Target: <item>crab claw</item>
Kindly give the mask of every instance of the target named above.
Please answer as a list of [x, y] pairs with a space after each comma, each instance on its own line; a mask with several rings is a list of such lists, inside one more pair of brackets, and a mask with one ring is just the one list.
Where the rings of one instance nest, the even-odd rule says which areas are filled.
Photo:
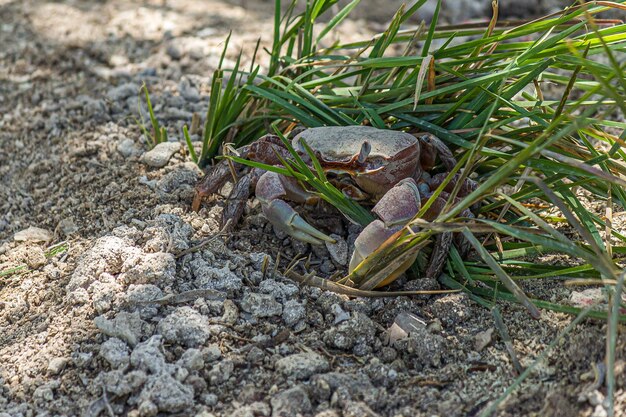
[[[350, 273], [367, 257], [381, 246], [388, 238], [399, 230], [416, 215], [421, 206], [420, 194], [417, 183], [411, 178], [407, 178], [398, 183], [381, 198], [372, 211], [378, 215], [381, 220], [376, 220], [368, 225], [355, 240], [355, 248], [349, 266]], [[400, 265], [380, 286], [392, 281], [410, 267], [416, 258], [412, 258]]]
[[297, 239], [308, 243], [320, 245], [325, 241], [335, 244], [335, 240], [315, 228], [308, 223], [288, 204], [282, 200], [277, 199], [271, 201], [267, 204], [262, 205], [263, 212], [269, 221], [276, 227], [291, 236]]
[[390, 237], [396, 232], [402, 228], [402, 226], [388, 227], [380, 220], [375, 220], [365, 227], [356, 239], [354, 243], [355, 247], [349, 265], [349, 272], [352, 272], [363, 260], [377, 249]]

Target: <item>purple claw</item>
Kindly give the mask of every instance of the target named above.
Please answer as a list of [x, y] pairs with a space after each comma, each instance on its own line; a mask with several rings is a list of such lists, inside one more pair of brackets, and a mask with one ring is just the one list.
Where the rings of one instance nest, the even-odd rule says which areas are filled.
[[325, 241], [335, 244], [335, 240], [316, 229], [301, 218], [301, 216], [290, 206], [285, 201], [277, 199], [262, 205], [263, 212], [270, 222], [276, 227], [291, 236], [299, 240], [313, 244], [321, 245]]

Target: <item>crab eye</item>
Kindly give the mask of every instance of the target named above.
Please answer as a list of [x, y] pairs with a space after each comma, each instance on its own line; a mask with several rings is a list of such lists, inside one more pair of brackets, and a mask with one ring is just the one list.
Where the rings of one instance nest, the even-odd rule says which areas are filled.
[[361, 146], [361, 148], [359, 152], [357, 160], [359, 164], [364, 164], [371, 151], [371, 145], [368, 141], [364, 141]]

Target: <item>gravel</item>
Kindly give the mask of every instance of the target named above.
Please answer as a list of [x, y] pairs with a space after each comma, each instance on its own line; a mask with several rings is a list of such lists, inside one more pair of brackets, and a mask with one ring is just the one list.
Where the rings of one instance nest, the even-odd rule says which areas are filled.
[[[462, 295], [354, 299], [294, 283], [281, 275], [290, 261], [304, 252], [310, 269], [329, 275], [344, 272], [355, 236], [361, 228], [328, 213], [304, 212], [335, 238], [337, 245], [315, 247], [276, 236], [253, 198], [246, 204], [244, 220], [225, 236], [219, 234], [224, 198], [212, 196], [198, 213], [190, 211], [194, 185], [202, 174], [178, 141], [162, 143], [151, 149], [134, 121], [138, 106], [148, 115], [139, 88], [145, 81], [160, 124], [176, 139], [194, 113], [205, 116], [211, 75], [219, 61], [224, 39], [233, 25], [233, 45], [243, 45], [243, 58], [249, 62], [259, 33], [272, 33], [272, 18], [265, 5], [255, 0], [239, 6], [194, 1], [133, 8], [116, 1], [48, 2], [26, 0], [2, 4], [0, 36], [2, 67], [11, 69], [0, 85], [0, 138], [0, 270], [26, 265], [20, 273], [1, 276], [0, 291], [0, 417], [125, 415], [133, 417], [178, 415], [203, 417], [314, 416], [318, 417], [444, 415], [448, 417], [475, 415], [515, 380], [505, 347], [491, 327], [491, 313]], [[605, 357], [602, 324], [588, 322], [565, 343], [555, 347], [523, 388], [500, 408], [497, 415], [555, 415], [565, 406], [567, 416], [602, 414], [603, 388], [586, 389], [585, 378]], [[500, 307], [521, 363], [530, 364], [569, 322], [569, 316], [544, 312], [541, 321], [531, 319], [520, 307], [507, 304]], [[364, 20], [345, 22], [339, 29], [347, 40], [382, 31], [381, 26]], [[525, 283], [538, 297], [570, 300], [569, 289]], [[467, 10], [485, 9], [483, 4], [443, 1], [440, 19]], [[439, 289], [437, 280], [400, 280], [392, 285], [402, 289]], [[616, 368], [618, 406], [626, 403], [624, 366]], [[232, 67], [239, 49], [234, 48], [225, 55], [224, 68]], [[582, 303], [599, 293], [583, 293], [571, 301]], [[61, 243], [63, 249], [51, 254], [48, 246]], [[379, 3], [367, 6], [383, 18]], [[618, 339], [618, 353], [626, 346], [623, 335]], [[211, 298], [209, 290], [222, 292], [222, 299]]]

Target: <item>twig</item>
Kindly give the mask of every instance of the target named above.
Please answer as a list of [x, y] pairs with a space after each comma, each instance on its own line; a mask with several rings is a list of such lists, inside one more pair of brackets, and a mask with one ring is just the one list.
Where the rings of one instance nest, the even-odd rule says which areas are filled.
[[341, 294], [353, 297], [367, 297], [372, 298], [420, 295], [445, 294], [459, 292], [461, 290], [438, 290], [416, 291], [387, 291], [389, 292], [378, 291], [362, 290], [337, 283], [317, 276], [312, 273], [303, 276], [292, 270], [288, 270], [283, 274], [287, 277], [302, 284], [311, 286]]

